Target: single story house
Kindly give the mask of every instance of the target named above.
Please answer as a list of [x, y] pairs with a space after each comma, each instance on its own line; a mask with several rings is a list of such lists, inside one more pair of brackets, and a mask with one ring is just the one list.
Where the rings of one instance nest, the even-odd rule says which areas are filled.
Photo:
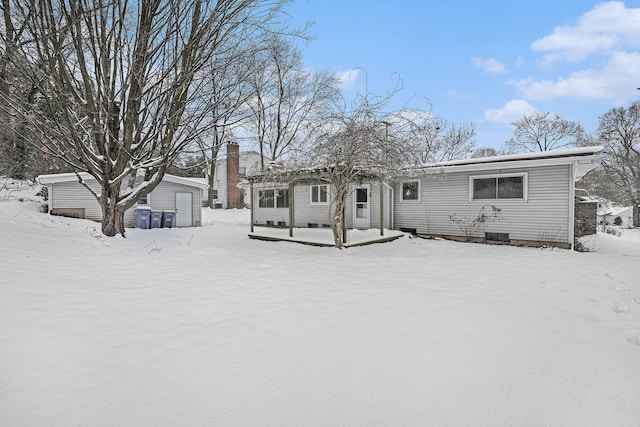
[[[585, 147], [581, 148], [442, 162], [412, 169], [393, 179], [363, 178], [353, 183], [347, 202], [345, 217], [347, 228], [365, 229], [372, 228], [402, 230], [423, 236], [442, 237], [462, 240], [503, 242], [518, 245], [572, 247], [575, 235], [575, 183], [590, 170], [602, 155], [602, 147]], [[328, 227], [333, 216], [332, 189], [326, 172], [318, 169], [311, 171], [294, 171], [284, 180], [273, 179], [266, 175], [252, 177], [252, 225], [289, 227], [292, 234], [295, 227]]]
[[[166, 173], [162, 181], [145, 199], [138, 202], [139, 206], [144, 205], [149, 207], [153, 210], [162, 211], [167, 210], [175, 212], [175, 226], [180, 227], [200, 226], [202, 222], [201, 213], [201, 203], [203, 191], [207, 191], [208, 185], [205, 183], [167, 174]], [[76, 217], [98, 221], [102, 221], [102, 212], [99, 204], [94, 195], [79, 182], [78, 176], [74, 173], [65, 173], [61, 174], [41, 175], [37, 177], [37, 182], [48, 189], [48, 210], [50, 214]], [[80, 173], [81, 179], [99, 193], [100, 188], [96, 180], [89, 173]], [[126, 227], [135, 227], [135, 206], [125, 212], [124, 220]]]

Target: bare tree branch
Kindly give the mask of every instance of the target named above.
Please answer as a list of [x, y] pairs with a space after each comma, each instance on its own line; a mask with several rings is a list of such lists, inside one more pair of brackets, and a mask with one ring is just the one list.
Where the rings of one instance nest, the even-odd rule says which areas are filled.
[[[251, 29], [261, 31], [272, 25], [287, 0], [242, 0], [175, 2], [148, 0], [134, 3], [123, 0], [77, 0], [65, 2], [44, 0], [16, 0], [32, 44], [23, 47], [23, 55], [43, 67], [27, 69], [30, 81], [39, 85], [39, 92], [45, 100], [41, 111], [28, 111], [14, 101], [12, 109], [30, 120], [30, 131], [40, 139], [48, 151], [68, 162], [75, 170], [89, 172], [102, 187], [98, 199], [103, 211], [103, 233], [110, 236], [124, 232], [123, 213], [159, 184], [169, 166], [183, 150], [203, 135], [211, 121], [212, 100], [203, 98], [205, 83], [211, 70], [206, 68], [217, 55], [239, 40], [238, 35]], [[145, 180], [127, 188], [128, 178], [142, 172]]]
[[550, 112], [543, 113], [535, 112], [524, 116], [520, 119], [513, 122], [514, 130], [514, 137], [505, 143], [512, 152], [528, 152], [547, 151], [555, 149], [570, 147], [579, 144], [584, 135], [584, 131], [581, 125], [575, 122], [563, 119], [557, 115], [551, 116]]

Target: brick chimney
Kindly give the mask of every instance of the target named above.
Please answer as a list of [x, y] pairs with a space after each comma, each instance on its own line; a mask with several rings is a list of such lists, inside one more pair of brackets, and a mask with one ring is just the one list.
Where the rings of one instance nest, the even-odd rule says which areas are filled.
[[227, 184], [227, 208], [242, 208], [244, 204], [244, 197], [242, 189], [238, 188], [237, 184], [239, 183], [239, 144], [232, 142], [226, 145], [227, 158], [226, 162]]

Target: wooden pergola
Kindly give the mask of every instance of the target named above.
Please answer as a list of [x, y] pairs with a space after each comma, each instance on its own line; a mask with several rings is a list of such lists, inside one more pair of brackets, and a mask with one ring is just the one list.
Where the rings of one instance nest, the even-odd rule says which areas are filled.
[[[273, 184], [288, 184], [289, 237], [293, 237], [293, 232], [295, 221], [295, 185], [331, 184], [327, 168], [314, 169], [295, 171], [269, 172], [249, 177], [250, 187], [251, 206], [250, 221], [250, 231], [254, 233], [254, 184], [258, 183]], [[380, 200], [379, 206], [380, 212], [380, 235], [384, 237], [384, 223], [385, 219], [384, 210], [384, 190], [385, 184], [383, 179], [366, 173], [363, 173], [357, 176], [359, 180], [379, 180], [380, 186], [379, 196]], [[342, 217], [343, 231], [343, 243], [346, 243], [346, 205], [341, 213]]]

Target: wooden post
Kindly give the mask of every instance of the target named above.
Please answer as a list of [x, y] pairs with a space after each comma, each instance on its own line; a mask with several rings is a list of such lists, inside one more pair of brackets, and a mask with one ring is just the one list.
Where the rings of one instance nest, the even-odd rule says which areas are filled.
[[382, 178], [380, 181], [380, 236], [384, 236], [384, 184]]
[[288, 186], [289, 206], [289, 237], [293, 237], [293, 231], [295, 220], [295, 210], [294, 205], [295, 201], [294, 194], [294, 183], [290, 182]]
[[250, 218], [250, 230], [252, 234], [254, 231], [254, 206], [255, 202], [254, 195], [254, 185], [253, 181], [251, 181], [250, 186], [250, 197], [251, 201]]

